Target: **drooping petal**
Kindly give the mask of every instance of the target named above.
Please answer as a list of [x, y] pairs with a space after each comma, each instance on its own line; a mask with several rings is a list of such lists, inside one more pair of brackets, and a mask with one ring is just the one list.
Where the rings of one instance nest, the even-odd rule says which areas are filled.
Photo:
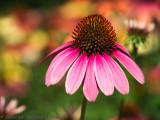
[[80, 86], [83, 80], [85, 73], [87, 65], [87, 57], [86, 53], [83, 53], [75, 62], [71, 67], [69, 71], [68, 72], [66, 79], [66, 81], [65, 85], [66, 91], [68, 94], [72, 94], [75, 93]]
[[3, 95], [1, 98], [0, 96], [0, 112], [3, 112], [5, 104], [5, 99]]
[[84, 94], [88, 101], [93, 102], [95, 101], [99, 92], [96, 81], [95, 77], [94, 68], [94, 54], [92, 54], [89, 58], [86, 71], [84, 82], [83, 89]]
[[118, 60], [130, 73], [139, 83], [144, 84], [144, 76], [141, 70], [133, 60], [129, 57], [121, 52], [117, 50], [113, 52], [114, 55]]
[[67, 48], [67, 49], [58, 54], [52, 61], [47, 71], [46, 76], [46, 84], [47, 86], [56, 84], [56, 83], [60, 81], [70, 66], [74, 61], [77, 57], [79, 53], [79, 51], [77, 50], [71, 50], [71, 48]]
[[120, 67], [116, 62], [117, 61], [114, 61], [111, 57], [106, 54], [104, 54], [104, 57], [109, 66], [110, 69], [113, 75], [113, 80], [116, 88], [120, 93], [124, 94], [124, 95], [129, 93], [129, 84], [127, 79], [126, 76], [123, 71]]
[[40, 65], [48, 58], [54, 56], [58, 53], [67, 48], [71, 46], [73, 44], [70, 42], [68, 43], [66, 43], [57, 48], [44, 58], [40, 63]]
[[11, 100], [9, 104], [7, 105], [6, 110], [7, 113], [11, 112], [11, 111], [17, 107], [18, 101], [16, 99], [12, 99], [14, 100]]
[[94, 67], [96, 79], [99, 87], [102, 92], [106, 95], [108, 96], [113, 94], [114, 88], [114, 86], [112, 74], [107, 63], [102, 56], [98, 53], [97, 53], [95, 57], [94, 63]]
[[129, 57], [130, 55], [127, 49], [120, 44], [116, 43], [117, 48], [118, 48], [128, 55]]
[[25, 109], [26, 111], [26, 107], [27, 106], [23, 105], [19, 107], [14, 109], [8, 113], [6, 114], [9, 116], [13, 116], [23, 112]]
[[48, 87], [50, 85], [51, 75], [53, 68], [53, 66], [54, 68], [57, 63], [58, 62], [63, 59], [67, 56], [68, 56], [71, 50], [71, 48], [67, 48], [67, 49], [59, 53], [52, 61], [49, 66], [48, 70], [47, 70], [45, 79], [46, 79], [45, 83]]

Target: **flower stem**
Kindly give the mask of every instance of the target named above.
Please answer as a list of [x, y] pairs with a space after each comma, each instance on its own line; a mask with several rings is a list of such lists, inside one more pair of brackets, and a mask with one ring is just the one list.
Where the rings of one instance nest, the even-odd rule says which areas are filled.
[[86, 96], [84, 96], [82, 104], [81, 113], [80, 120], [85, 120], [85, 114], [87, 103], [87, 99], [84, 97]]
[[123, 106], [124, 106], [125, 96], [123, 95], [121, 99], [119, 110], [119, 113], [118, 120], [121, 120], [122, 118]]
[[136, 45], [134, 43], [133, 45], [133, 49], [132, 54], [131, 54], [133, 59], [136, 60], [138, 49]]

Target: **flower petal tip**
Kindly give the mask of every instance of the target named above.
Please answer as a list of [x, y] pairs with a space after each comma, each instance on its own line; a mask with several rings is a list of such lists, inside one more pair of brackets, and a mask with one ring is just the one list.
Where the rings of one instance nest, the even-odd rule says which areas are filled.
[[48, 87], [51, 85], [55, 85], [53, 84], [52, 84], [49, 82], [44, 84]]
[[70, 95], [74, 94], [77, 90], [75, 91], [74, 89], [67, 87], [65, 87], [65, 89], [66, 93]]
[[40, 67], [47, 59], [48, 58], [46, 58], [42, 60], [39, 64]]
[[49, 84], [45, 85], [48, 87], [51, 85]]
[[129, 94], [130, 88], [129, 90], [129, 85], [128, 88], [126, 88], [123, 95], [125, 95]]
[[129, 94], [129, 88], [128, 90], [121, 91], [117, 90], [123, 95], [125, 95]]
[[143, 80], [141, 80], [140, 84], [142, 84], [142, 86], [145, 82], [144, 78]]
[[66, 93], [70, 95], [74, 94], [73, 93], [73, 92], [68, 90], [68, 92], [66, 89]]
[[126, 95], [129, 94], [129, 91], [124, 91], [126, 92], [122, 95]]
[[41, 66], [43, 62], [42, 61], [37, 65]]
[[104, 94], [107, 96], [111, 96], [112, 95], [114, 91], [106, 91], [108, 92]]
[[67, 94], [72, 95], [73, 93], [73, 91], [68, 87], [67, 86], [65, 83], [65, 90]]
[[85, 98], [90, 102], [95, 102], [96, 99], [91, 99]]

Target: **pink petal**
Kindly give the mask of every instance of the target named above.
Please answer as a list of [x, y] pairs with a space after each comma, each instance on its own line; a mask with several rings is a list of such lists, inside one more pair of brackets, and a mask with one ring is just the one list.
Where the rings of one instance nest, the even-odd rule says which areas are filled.
[[40, 66], [47, 58], [55, 56], [56, 54], [67, 48], [71, 46], [73, 44], [70, 42], [68, 43], [66, 43], [57, 48], [44, 58], [40, 63]]
[[86, 71], [84, 82], [83, 89], [84, 94], [88, 101], [93, 102], [95, 101], [99, 92], [99, 90], [98, 90], [96, 81], [94, 71], [94, 65], [93, 67], [94, 63], [94, 54], [92, 54], [89, 58]]
[[3, 112], [5, 104], [5, 99], [2, 95], [2, 97], [0, 97], [0, 112]]
[[16, 99], [12, 99], [14, 100], [11, 100], [9, 104], [8, 104], [6, 108], [6, 112], [9, 113], [17, 107], [18, 101]]
[[85, 73], [87, 65], [87, 57], [86, 53], [83, 53], [75, 62], [70, 69], [67, 75], [66, 80], [65, 86], [66, 90], [66, 91], [68, 94], [72, 94], [75, 93], [81, 84], [83, 80]]
[[52, 61], [50, 64], [46, 74], [46, 85], [49, 86], [50, 85], [51, 75], [53, 69], [57, 63], [58, 62], [63, 59], [71, 53], [69, 52], [73, 49], [70, 48], [66, 48], [68, 49], [64, 50], [57, 55]]
[[120, 44], [116, 43], [117, 48], [118, 48], [123, 51], [126, 55], [130, 56], [130, 54], [127, 49]]
[[141, 70], [133, 60], [129, 57], [121, 52], [117, 50], [113, 52], [114, 55], [120, 62], [131, 74], [139, 83], [144, 84], [144, 76]]
[[77, 50], [72, 50], [72, 48], [67, 48], [67, 49], [58, 54], [52, 61], [47, 71], [46, 76], [46, 84], [47, 86], [56, 84], [56, 83], [60, 81], [70, 66], [74, 61], [77, 57], [79, 53], [79, 51]]
[[107, 63], [102, 56], [98, 53], [97, 53], [95, 57], [94, 63], [94, 67], [96, 79], [99, 87], [102, 92], [106, 95], [108, 96], [113, 94], [114, 88], [114, 86], [112, 74]]
[[23, 105], [19, 107], [14, 109], [7, 114], [7, 115], [12, 116], [16, 115], [23, 112], [25, 109], [26, 111], [26, 107], [27, 106]]
[[106, 54], [104, 54], [104, 57], [109, 66], [110, 69], [113, 75], [113, 80], [116, 88], [120, 93], [124, 94], [124, 95], [129, 93], [129, 84], [127, 79], [126, 76], [123, 71], [120, 67], [111, 57]]

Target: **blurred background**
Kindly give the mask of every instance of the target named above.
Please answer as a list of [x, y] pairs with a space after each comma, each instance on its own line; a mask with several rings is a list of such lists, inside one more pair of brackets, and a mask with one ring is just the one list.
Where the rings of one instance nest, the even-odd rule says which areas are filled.
[[[125, 19], [135, 19], [146, 23], [147, 24], [154, 23], [155, 27], [153, 31], [149, 33], [145, 42], [144, 45], [139, 46], [136, 62], [142, 69], [145, 75], [145, 79], [146, 83], [144, 85], [140, 85], [126, 70], [125, 72], [130, 84], [130, 93], [126, 96], [123, 113], [123, 117], [132, 118], [136, 118], [136, 120], [160, 120], [160, 33], [160, 0], [0, 0], [0, 96], [4, 96], [7, 102], [8, 101], [14, 98], [19, 100], [18, 105], [25, 105], [27, 109], [22, 113], [18, 115], [20, 120], [34, 119], [51, 120], [78, 120], [80, 112], [80, 107], [83, 97], [82, 89], [80, 89], [73, 95], [66, 94], [64, 86], [65, 76], [62, 81], [56, 85], [48, 87], [45, 86], [45, 75], [51, 59], [47, 60], [43, 65], [39, 66], [40, 61], [49, 53], [60, 45], [72, 40], [71, 34], [77, 23], [79, 21], [83, 18], [91, 14], [100, 14], [106, 17], [111, 22], [115, 29], [117, 36], [118, 43], [125, 45], [128, 38], [127, 32], [127, 28], [125, 25]], [[100, 92], [97, 99], [94, 103], [88, 103], [86, 116], [86, 120], [116, 120], [118, 113], [120, 101], [122, 95], [115, 90], [114, 95], [107, 97]], [[127, 47], [127, 49], [131, 52], [133, 48]], [[13, 120], [18, 118], [12, 118]]]

